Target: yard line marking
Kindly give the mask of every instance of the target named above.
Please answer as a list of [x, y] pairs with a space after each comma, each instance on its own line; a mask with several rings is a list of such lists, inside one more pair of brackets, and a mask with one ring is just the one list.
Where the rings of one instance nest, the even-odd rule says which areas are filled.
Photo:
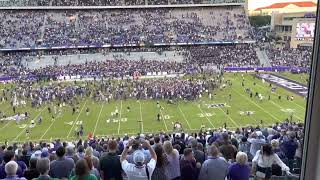
[[94, 136], [97, 128], [97, 126], [101, 116], [102, 112], [105, 102], [103, 102], [103, 103], [100, 110], [97, 121], [96, 122], [95, 127], [93, 133]]
[[61, 113], [59, 113], [59, 114], [52, 122], [45, 132], [41, 137], [40, 139], [42, 139], [47, 133], [54, 123], [61, 115]]
[[166, 131], [168, 131], [168, 130], [164, 117], [161, 109], [160, 108], [161, 117], [162, 115], [162, 120], [165, 126]]
[[[270, 102], [282, 109], [286, 109], [285, 108], [277, 104], [271, 100], [270, 101]], [[303, 120], [303, 119], [297, 116], [297, 115], [293, 115], [296, 117], [301, 120]]]
[[118, 136], [120, 133], [121, 119], [122, 105], [122, 101], [121, 99], [120, 109], [120, 113], [119, 117], [120, 119], [119, 118], [118, 129]]
[[185, 116], [185, 115], [181, 109], [179, 104], [178, 103], [178, 108], [183, 117], [187, 124], [189, 128], [190, 131], [192, 129], [186, 117]]
[[[267, 100], [276, 106], [282, 109], [286, 109], [284, 107], [278, 104], [271, 100], [269, 100], [271, 101]], [[258, 84], [256, 84], [260, 87], [261, 87], [260, 89], [259, 87], [259, 91], [262, 87], [262, 91], [263, 90], [264, 90], [266, 89], [262, 86]], [[303, 120], [303, 119], [297, 116], [297, 115], [293, 115], [296, 117], [301, 120]], [[275, 93], [273, 93], [279, 96], [281, 94]], [[293, 104], [293, 101], [289, 101], [292, 102]], [[297, 105], [299, 104], [294, 103]]]
[[273, 118], [279, 121], [281, 121], [279, 119], [270, 113], [265, 110], [259, 105], [257, 104], [249, 98], [243, 95], [237, 91], [233, 89], [232, 90], [243, 97], [245, 97], [245, 98], [250, 100], [250, 102], [262, 110], [266, 113], [268, 114]]
[[[13, 141], [17, 140], [20, 136], [29, 126], [28, 124], [14, 139]], [[46, 105], [38, 114], [33, 120], [37, 120], [35, 119], [40, 116], [40, 114], [46, 109]]]
[[[294, 104], [303, 110], [307, 109], [305, 108], [307, 107], [304, 107], [298, 104], [293, 101], [289, 101]], [[263, 85], [258, 84], [256, 84], [262, 88], [266, 88], [262, 86]], [[275, 94], [278, 96], [281, 95], [275, 92], [272, 93]]]
[[[201, 105], [200, 104], [197, 105], [196, 103], [193, 104], [198, 107], [201, 112], [203, 113], [207, 120], [208, 120], [209, 123], [212, 125], [213, 128], [215, 128], [215, 126], [213, 125], [213, 123], [209, 120], [209, 118], [207, 117], [206, 112], [201, 109], [201, 107], [200, 107]], [[199, 105], [199, 106], [198, 106]]]
[[140, 121], [141, 125], [141, 129], [142, 133], [141, 131], [142, 134], [144, 130], [142, 129], [144, 129], [143, 125], [143, 121], [142, 110], [140, 100], [136, 101], [138, 102], [140, 107], [140, 111], [141, 121], [140, 119], [141, 123]]
[[[231, 115], [229, 115], [223, 110], [221, 109], [223, 108], [217, 108], [220, 110], [231, 120], [234, 125], [236, 125], [236, 127], [240, 127], [239, 124], [236, 123], [230, 116]], [[213, 103], [215, 103], [216, 104], [214, 100]]]
[[6, 123], [5, 126], [3, 126], [0, 130], [1, 131], [9, 125], [12, 121], [10, 121]]
[[86, 100], [79, 113], [75, 121], [74, 121], [72, 126], [69, 132], [68, 133], [67, 137], [68, 139], [71, 133], [74, 128], [74, 127], [76, 124], [76, 123], [78, 120], [81, 114], [81, 113], [83, 110], [87, 102], [87, 100]]

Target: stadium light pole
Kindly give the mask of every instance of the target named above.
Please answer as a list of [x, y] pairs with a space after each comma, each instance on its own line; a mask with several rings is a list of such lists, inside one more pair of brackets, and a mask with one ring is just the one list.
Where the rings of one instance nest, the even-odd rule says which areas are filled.
[[306, 118], [305, 125], [304, 142], [300, 180], [320, 180], [320, 130], [319, 132], [320, 126], [320, 15], [319, 10], [320, 0], [318, 0], [317, 5], [317, 10], [315, 31], [313, 51], [312, 61], [311, 66], [311, 71], [309, 87], [309, 93], [308, 98]]

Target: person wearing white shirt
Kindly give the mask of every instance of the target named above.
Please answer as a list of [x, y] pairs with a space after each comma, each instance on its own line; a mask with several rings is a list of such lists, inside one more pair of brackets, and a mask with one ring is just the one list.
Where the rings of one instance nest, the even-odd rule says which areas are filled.
[[270, 144], [266, 144], [262, 146], [261, 150], [258, 150], [255, 156], [252, 161], [253, 163], [253, 168], [255, 172], [255, 174], [259, 180], [265, 180], [270, 179], [270, 178], [272, 174], [271, 170], [272, 164], [277, 164], [281, 167], [282, 171], [286, 171], [289, 175], [290, 174], [290, 170], [288, 166], [281, 161], [277, 154], [272, 151], [272, 148]]
[[144, 163], [145, 159], [144, 153], [140, 150], [136, 150], [133, 154], [133, 160], [134, 164], [130, 163], [126, 160], [128, 152], [133, 143], [132, 139], [127, 145], [121, 155], [120, 161], [121, 163], [122, 168], [126, 174], [128, 178], [128, 180], [151, 180], [151, 177], [154, 170], [156, 166], [157, 158], [156, 154], [154, 150], [151, 146], [148, 141], [143, 141], [143, 146], [148, 148], [149, 152], [150, 152], [151, 158], [150, 162], [145, 165]]

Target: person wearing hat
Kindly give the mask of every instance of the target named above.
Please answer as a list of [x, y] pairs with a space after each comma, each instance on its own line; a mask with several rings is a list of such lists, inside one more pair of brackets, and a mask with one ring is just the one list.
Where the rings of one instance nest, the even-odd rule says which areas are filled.
[[147, 147], [151, 155], [151, 159], [149, 163], [145, 164], [144, 165], [145, 157], [143, 151], [139, 150], [134, 151], [133, 154], [133, 162], [135, 163], [130, 163], [126, 160], [129, 150], [133, 144], [133, 143], [132, 139], [127, 145], [121, 155], [120, 161], [121, 163], [122, 168], [127, 175], [128, 176], [128, 180], [146, 180], [146, 179], [150, 180], [153, 172], [156, 166], [157, 158], [157, 156], [154, 150], [151, 146], [148, 141], [143, 141], [143, 146]]

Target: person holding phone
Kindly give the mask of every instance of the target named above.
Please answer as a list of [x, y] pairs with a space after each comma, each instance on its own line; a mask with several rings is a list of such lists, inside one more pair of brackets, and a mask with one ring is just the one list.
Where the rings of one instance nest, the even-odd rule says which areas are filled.
[[130, 163], [126, 160], [129, 151], [132, 147], [133, 143], [134, 140], [130, 140], [121, 155], [121, 156], [120, 160], [122, 168], [128, 177], [128, 180], [151, 180], [151, 177], [154, 170], [156, 166], [157, 160], [157, 156], [154, 150], [151, 146], [148, 141], [145, 140], [141, 140], [142, 145], [148, 149], [150, 153], [151, 157], [151, 158], [150, 162], [145, 165], [145, 158], [144, 154], [142, 150], [137, 150], [133, 152], [133, 162], [135, 163]]

